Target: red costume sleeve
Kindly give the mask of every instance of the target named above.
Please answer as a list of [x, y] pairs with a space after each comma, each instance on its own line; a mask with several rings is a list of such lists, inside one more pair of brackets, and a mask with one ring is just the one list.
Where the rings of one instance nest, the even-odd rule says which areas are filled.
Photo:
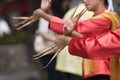
[[[107, 18], [100, 18], [98, 19], [91, 19], [83, 21], [78, 22], [78, 24], [76, 26], [75, 31], [80, 32], [78, 33], [93, 35], [101, 34], [109, 30], [110, 30], [111, 24], [111, 20], [110, 20]], [[65, 20], [58, 18], [53, 16], [50, 22], [50, 29], [57, 33], [58, 34], [63, 34], [63, 26], [65, 22]]]
[[95, 19], [91, 19], [83, 21], [78, 22], [78, 25], [77, 23], [75, 31], [79, 32], [80, 33], [85, 34], [94, 35], [101, 34], [109, 30], [110, 30], [111, 26], [111, 20], [107, 18], [99, 18]]
[[63, 34], [63, 26], [65, 22], [66, 21], [57, 17], [55, 17], [53, 16], [50, 22], [50, 24], [49, 28], [58, 34]]
[[69, 50], [70, 54], [83, 57], [85, 58], [96, 59], [105, 59], [117, 56], [118, 55], [120, 55], [120, 28], [116, 29], [115, 31], [111, 31], [100, 37], [101, 36], [97, 36], [85, 38], [79, 39], [81, 38], [74, 38], [70, 41], [69, 46]]

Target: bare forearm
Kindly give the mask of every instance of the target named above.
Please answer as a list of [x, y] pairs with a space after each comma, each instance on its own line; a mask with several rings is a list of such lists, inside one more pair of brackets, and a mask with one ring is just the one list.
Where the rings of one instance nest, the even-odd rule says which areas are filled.
[[41, 17], [48, 21], [50, 21], [52, 17], [53, 16], [49, 14], [44, 12], [44, 15], [43, 13]]
[[47, 13], [41, 9], [38, 9], [34, 11], [33, 16], [35, 19], [39, 19], [40, 17], [43, 18], [49, 22], [51, 19], [52, 17], [53, 16]]
[[73, 37], [79, 37], [79, 38], [83, 37], [83, 35], [75, 31], [73, 31], [70, 36]]
[[53, 42], [54, 40], [53, 36], [51, 36], [46, 32], [45, 32], [41, 33], [41, 34], [44, 40]]

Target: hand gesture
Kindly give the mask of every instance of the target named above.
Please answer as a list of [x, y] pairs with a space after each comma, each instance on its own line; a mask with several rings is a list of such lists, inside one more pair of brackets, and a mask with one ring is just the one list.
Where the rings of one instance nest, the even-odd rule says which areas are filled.
[[74, 15], [76, 10], [75, 10], [69, 20], [66, 21], [63, 27], [64, 33], [64, 35], [69, 36], [70, 36], [73, 30], [74, 30], [77, 23], [79, 19], [87, 10], [85, 9], [84, 8], [81, 12], [74, 17], [73, 18]]
[[58, 54], [62, 51], [65, 46], [67, 46], [71, 38], [69, 37], [67, 37], [63, 35], [63, 36], [58, 37], [54, 42], [54, 44], [49, 47], [48, 48], [33, 56], [34, 59], [38, 59], [44, 56], [52, 53], [53, 52], [55, 52], [54, 56], [53, 56], [46, 66], [43, 68], [46, 68]]
[[36, 9], [33, 13], [32, 18], [33, 16], [33, 18], [38, 20], [44, 13], [45, 12], [41, 9]]
[[63, 28], [64, 31], [64, 35], [68, 36], [71, 35], [71, 34], [74, 29], [76, 24], [75, 21], [74, 22], [71, 18], [70, 20], [67, 20], [64, 25]]

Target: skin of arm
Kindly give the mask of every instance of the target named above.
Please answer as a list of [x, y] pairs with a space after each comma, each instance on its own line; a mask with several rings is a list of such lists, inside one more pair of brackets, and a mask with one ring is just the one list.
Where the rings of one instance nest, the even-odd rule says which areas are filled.
[[38, 9], [34, 11], [32, 16], [33, 16], [34, 19], [39, 19], [40, 17], [43, 18], [49, 22], [50, 22], [50, 21], [52, 17], [53, 16], [45, 12], [41, 9]]
[[41, 35], [45, 41], [49, 41], [53, 42], [55, 40], [49, 36], [47, 32], [42, 32]]

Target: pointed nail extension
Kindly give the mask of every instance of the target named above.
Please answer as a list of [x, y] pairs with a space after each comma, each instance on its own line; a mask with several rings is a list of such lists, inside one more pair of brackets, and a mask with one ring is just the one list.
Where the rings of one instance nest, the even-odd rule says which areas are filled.
[[36, 21], [36, 19], [33, 19], [29, 21], [23, 25], [17, 28], [17, 30], [19, 30], [23, 28]]
[[57, 47], [55, 47], [50, 50], [46, 52], [45, 51], [42, 55], [32, 58], [34, 59], [38, 59], [49, 54], [51, 54], [51, 53], [56, 51], [57, 49]]
[[59, 49], [58, 50], [50, 60], [46, 66], [43, 67], [46, 68], [49, 66], [49, 65], [55, 58], [61, 51], [63, 48]]
[[48, 51], [52, 49], [56, 46], [56, 44], [52, 44], [51, 46], [45, 49], [34, 55], [32, 56], [35, 57], [39, 56]]
[[29, 19], [29, 17], [12, 17], [13, 19], [24, 20]]

